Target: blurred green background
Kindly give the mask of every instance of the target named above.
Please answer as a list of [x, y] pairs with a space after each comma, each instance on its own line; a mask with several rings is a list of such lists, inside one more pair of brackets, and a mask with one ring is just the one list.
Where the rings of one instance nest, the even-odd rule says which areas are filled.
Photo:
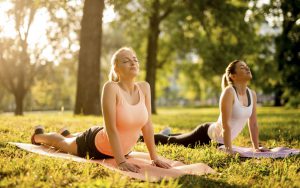
[[221, 77], [228, 63], [236, 59], [245, 60], [251, 68], [253, 77], [250, 87], [257, 91], [259, 104], [266, 105], [300, 107], [300, 0], [196, 0], [85, 0], [54, 1], [40, 0], [0, 0], [0, 112], [13, 112], [17, 115], [22, 115], [24, 111], [69, 110], [76, 114], [93, 115], [100, 115], [100, 99], [102, 86], [108, 80], [107, 76], [110, 68], [110, 59], [114, 51], [123, 46], [130, 46], [135, 50], [140, 61], [141, 73], [138, 80], [147, 80], [151, 84], [153, 101], [152, 106], [154, 114], [157, 106], [217, 106], [221, 88]]

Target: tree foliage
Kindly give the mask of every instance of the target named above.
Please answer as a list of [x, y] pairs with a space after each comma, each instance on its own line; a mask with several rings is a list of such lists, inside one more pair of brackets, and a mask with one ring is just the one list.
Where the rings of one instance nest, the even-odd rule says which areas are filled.
[[10, 16], [15, 20], [15, 28], [17, 35], [15, 39], [10, 39], [2, 38], [0, 44], [0, 49], [1, 53], [0, 58], [0, 79], [3, 85], [9, 92], [13, 94], [15, 98], [16, 104], [15, 115], [23, 115], [23, 100], [33, 83], [34, 78], [38, 71], [41, 66], [41, 60], [39, 56], [41, 55], [41, 49], [36, 49], [35, 53], [33, 53], [34, 57], [31, 57], [28, 47], [28, 38], [29, 34], [38, 6], [37, 2], [33, 1], [13, 1], [14, 5], [13, 9], [9, 11]]
[[[45, 64], [50, 63], [57, 63], [71, 58], [76, 52], [76, 40], [78, 28], [76, 29], [77, 16], [81, 16], [74, 14], [79, 11], [75, 6], [71, 6], [66, 2], [54, 2], [30, 0], [26, 1], [13, 0], [9, 2], [12, 4], [12, 8], [5, 13], [8, 15], [10, 21], [14, 23], [15, 27], [16, 37], [14, 38], [1, 37], [0, 42], [1, 55], [0, 56], [0, 79], [2, 84], [8, 91], [14, 95], [16, 103], [15, 114], [18, 115], [23, 115], [23, 103], [26, 95], [32, 86], [37, 75], [40, 74]], [[46, 35], [41, 38], [46, 38], [44, 43], [29, 44], [29, 36], [34, 34], [36, 32], [31, 28], [34, 22], [42, 11], [44, 14], [45, 22], [48, 21], [46, 29]], [[43, 55], [51, 50], [52, 54], [51, 57]], [[3, 27], [0, 31], [3, 31]]]

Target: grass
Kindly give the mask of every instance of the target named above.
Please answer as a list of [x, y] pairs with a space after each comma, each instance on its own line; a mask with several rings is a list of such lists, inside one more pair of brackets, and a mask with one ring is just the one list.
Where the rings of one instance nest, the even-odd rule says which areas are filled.
[[[242, 159], [237, 156], [231, 157], [219, 151], [212, 145], [195, 149], [186, 148], [178, 146], [158, 146], [157, 150], [160, 155], [174, 160], [178, 160], [188, 164], [199, 162], [204, 162], [219, 172], [218, 174], [199, 177], [193, 176], [185, 176], [177, 179], [155, 183], [142, 182], [125, 178], [118, 174], [104, 168], [99, 165], [90, 163], [80, 163], [48, 157], [26, 152], [8, 144], [7, 141], [20, 142], [29, 142], [33, 126], [39, 124], [43, 124], [48, 131], [55, 131], [64, 126], [69, 127], [70, 131], [75, 132], [81, 131], [93, 125], [102, 123], [102, 118], [96, 117], [90, 117], [74, 116], [70, 113], [52, 112], [50, 113], [29, 113], [22, 117], [15, 117], [10, 114], [4, 114], [0, 115], [0, 187], [185, 187], [296, 187], [300, 187], [300, 156], [294, 156], [283, 159]], [[258, 110], [258, 116], [260, 131], [260, 140], [266, 147], [285, 146], [296, 148], [300, 148], [300, 109], [271, 108], [261, 107]], [[186, 132], [192, 130], [199, 123], [216, 121], [218, 117], [218, 108], [203, 108], [193, 109], [174, 108], [172, 109], [159, 109], [158, 114], [152, 117], [156, 132], [167, 126], [172, 127], [172, 132]], [[235, 145], [246, 146], [251, 146], [248, 130], [246, 127], [242, 133], [234, 142]], [[138, 151], [146, 151], [146, 146], [142, 143], [138, 143], [134, 149]]]

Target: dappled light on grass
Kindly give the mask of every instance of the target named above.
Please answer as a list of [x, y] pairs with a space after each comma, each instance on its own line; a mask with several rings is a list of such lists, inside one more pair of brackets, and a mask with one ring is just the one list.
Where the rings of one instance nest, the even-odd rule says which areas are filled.
[[[180, 178], [168, 181], [162, 181], [157, 183], [143, 182], [133, 180], [123, 177], [119, 174], [106, 169], [97, 164], [89, 163], [78, 163], [70, 161], [46, 157], [27, 152], [5, 143], [9, 141], [29, 143], [32, 132], [35, 125], [40, 124], [44, 125], [47, 131], [56, 131], [65, 126], [67, 126], [71, 132], [77, 132], [82, 131], [96, 124], [101, 125], [103, 119], [98, 117], [89, 116], [85, 117], [81, 116], [74, 116], [69, 113], [60, 114], [55, 112], [51, 113], [36, 113], [28, 114], [22, 117], [16, 117], [4, 115], [0, 115], [0, 177], [1, 175], [0, 187], [16, 187], [20, 186], [29, 187], [42, 187], [46, 186], [63, 187], [97, 187], [101, 186], [106, 187], [140, 187], [232, 187], [236, 186], [241, 187], [257, 186], [274, 187], [296, 187], [300, 185], [299, 175], [300, 163], [300, 156], [292, 156], [285, 159], [244, 159], [237, 156], [231, 156], [218, 150], [214, 144], [206, 146], [200, 146], [194, 149], [173, 145], [161, 145], [157, 146], [157, 153], [161, 156], [174, 160], [180, 161], [186, 164], [199, 163], [205, 163], [218, 172], [200, 177], [192, 176], [184, 176]], [[260, 130], [260, 140], [263, 145], [267, 147], [273, 147], [284, 146], [296, 148], [300, 148], [300, 142], [299, 138], [300, 128], [300, 109], [296, 110], [280, 108], [259, 108], [258, 113], [258, 119]], [[211, 108], [189, 109], [179, 108], [177, 109], [158, 109], [159, 114], [153, 117], [154, 127], [156, 133], [168, 126], [172, 128], [172, 133], [191, 131], [197, 125], [209, 121], [215, 121], [218, 116], [218, 108]], [[241, 135], [234, 140], [234, 145], [251, 147], [251, 143], [247, 127], [246, 126]], [[133, 149], [137, 151], [148, 152], [144, 143], [139, 142]]]

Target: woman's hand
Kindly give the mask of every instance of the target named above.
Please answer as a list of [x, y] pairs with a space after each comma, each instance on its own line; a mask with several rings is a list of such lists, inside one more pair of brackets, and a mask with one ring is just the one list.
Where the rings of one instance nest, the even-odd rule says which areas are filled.
[[238, 154], [238, 155], [242, 157], [244, 156], [240, 153], [231, 149], [229, 149], [221, 148], [220, 150], [228, 154], [228, 155], [235, 156]]
[[226, 152], [231, 155], [235, 156], [237, 154], [241, 154], [236, 151], [231, 150], [227, 150]]
[[153, 160], [152, 161], [152, 165], [155, 166], [168, 169], [171, 168], [171, 165], [161, 160], [157, 159]]
[[231, 149], [226, 149], [222, 150], [224, 151], [228, 154], [234, 156], [237, 154], [240, 154], [238, 152]]
[[271, 150], [269, 149], [264, 147], [260, 147], [256, 149], [254, 149], [253, 148], [254, 152], [268, 152]]
[[138, 173], [140, 169], [140, 167], [138, 165], [130, 163], [127, 163], [126, 161], [121, 163], [118, 165], [118, 167], [119, 169], [124, 171], [128, 171]]

